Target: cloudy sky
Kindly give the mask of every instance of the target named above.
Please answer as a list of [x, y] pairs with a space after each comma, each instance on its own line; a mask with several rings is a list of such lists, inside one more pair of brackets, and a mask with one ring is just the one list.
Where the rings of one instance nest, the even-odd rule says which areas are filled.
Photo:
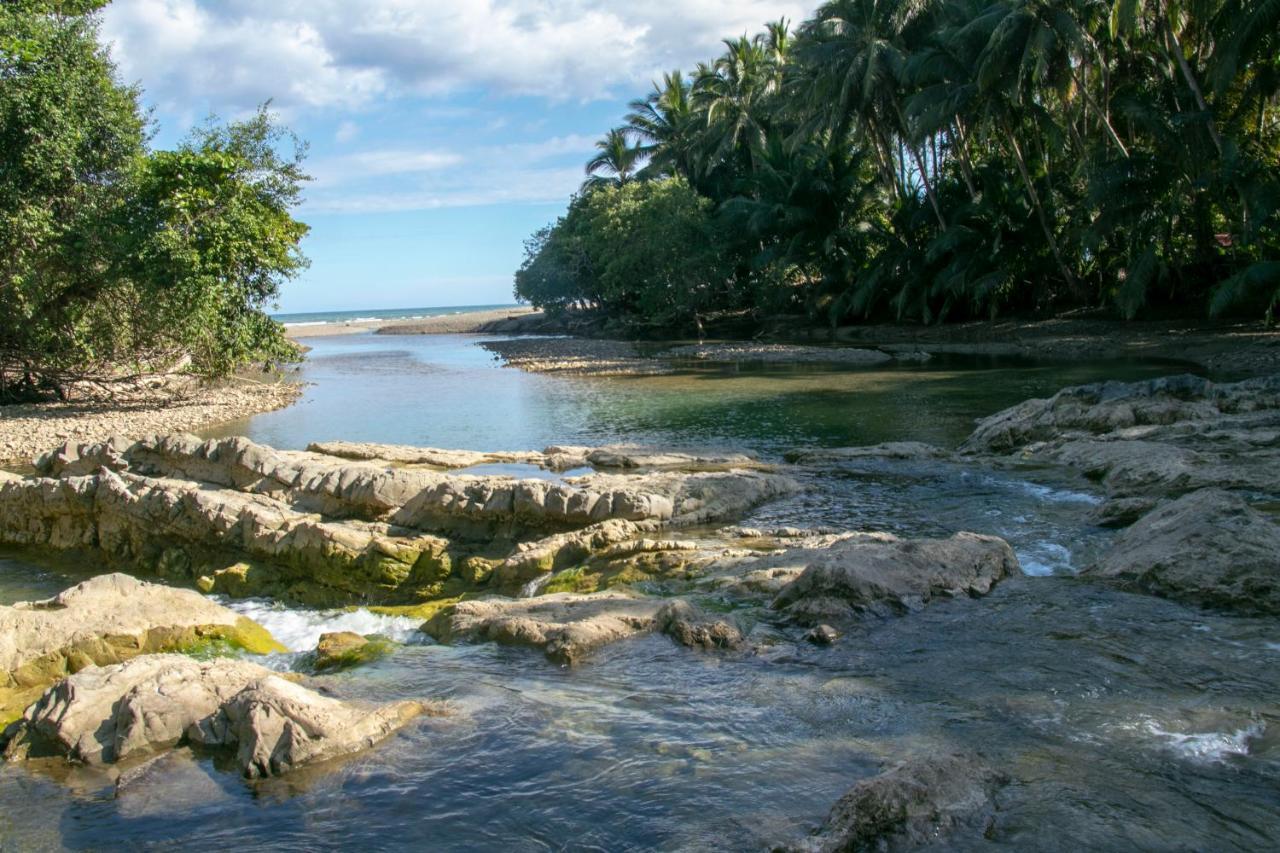
[[511, 301], [511, 275], [521, 259], [523, 239], [561, 213], [568, 196], [580, 183], [594, 140], [619, 121], [630, 99], [644, 94], [664, 69], [689, 68], [718, 54], [720, 39], [757, 31], [770, 19], [805, 17], [811, 4], [772, 0], [370, 0], [115, 0], [103, 15], [103, 32], [125, 81], [140, 83], [161, 129], [154, 144], [171, 145], [208, 114], [237, 118], [269, 98], [287, 124], [310, 143], [309, 170], [314, 176], [301, 217], [314, 228], [305, 246], [313, 267], [285, 289], [280, 310], [301, 311], [498, 303]]

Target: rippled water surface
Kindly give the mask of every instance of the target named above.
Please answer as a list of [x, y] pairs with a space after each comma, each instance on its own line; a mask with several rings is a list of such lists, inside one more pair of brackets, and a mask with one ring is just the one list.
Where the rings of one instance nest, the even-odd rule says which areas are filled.
[[[789, 628], [759, 622], [752, 631], [761, 652], [747, 656], [699, 655], [656, 635], [614, 645], [575, 669], [559, 668], [534, 651], [484, 645], [447, 647], [431, 643], [408, 622], [367, 613], [301, 611], [250, 600], [233, 605], [271, 628], [294, 652], [268, 661], [284, 669], [325, 630], [378, 631], [405, 642], [386, 660], [320, 681], [336, 695], [372, 700], [418, 697], [449, 699], [455, 714], [413, 725], [378, 749], [338, 765], [253, 787], [209, 756], [174, 753], [119, 793], [106, 779], [82, 771], [60, 780], [19, 767], [0, 768], [0, 848], [559, 850], [763, 849], [807, 833], [850, 785], [898, 757], [947, 748], [978, 749], [1012, 781], [999, 795], [993, 846], [1014, 850], [1115, 849], [1275, 849], [1280, 843], [1280, 628], [1274, 621], [1230, 617], [1090, 586], [1070, 576], [1105, 546], [1108, 535], [1086, 521], [1098, 497], [1070, 473], [989, 471], [944, 464], [883, 464], [808, 473], [800, 494], [753, 512], [747, 523], [890, 530], [905, 535], [946, 535], [961, 529], [1000, 534], [1014, 544], [1026, 573], [983, 599], [945, 602], [905, 618], [871, 622], [829, 650], [809, 647]], [[980, 415], [1075, 382], [1171, 373], [1169, 365], [1111, 364], [1053, 366], [972, 360], [873, 370], [710, 368], [645, 379], [564, 379], [503, 370], [467, 337], [318, 339], [304, 375], [314, 382], [302, 404], [231, 427], [264, 442], [292, 448], [330, 437], [497, 450], [611, 441], [731, 445], [770, 454], [797, 444], [861, 444], [907, 438], [954, 445]], [[44, 568], [0, 558], [0, 601], [50, 595], [94, 566]]]

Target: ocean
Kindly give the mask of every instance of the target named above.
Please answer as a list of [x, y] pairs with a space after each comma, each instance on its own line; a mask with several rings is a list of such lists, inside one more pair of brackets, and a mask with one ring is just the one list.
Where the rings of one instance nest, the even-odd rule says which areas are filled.
[[520, 307], [515, 304], [500, 304], [382, 309], [363, 309], [344, 311], [303, 312], [291, 313], [276, 313], [270, 316], [287, 327], [337, 324], [352, 322], [406, 320], [457, 314], [488, 310]]

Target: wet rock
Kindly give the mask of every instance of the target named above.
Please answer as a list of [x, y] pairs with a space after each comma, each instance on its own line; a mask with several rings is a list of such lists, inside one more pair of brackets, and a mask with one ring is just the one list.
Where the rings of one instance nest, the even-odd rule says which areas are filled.
[[0, 725], [11, 719], [46, 686], [87, 666], [117, 663], [146, 653], [201, 648], [221, 644], [257, 653], [285, 650], [260, 625], [192, 591], [142, 582], [123, 574], [108, 574], [85, 581], [48, 600], [0, 606]]
[[545, 455], [531, 452], [482, 452], [372, 443], [363, 443], [342, 441], [312, 443], [306, 448], [310, 452], [355, 461], [378, 461], [408, 465], [421, 465], [442, 469], [459, 469], [485, 464], [541, 464]]
[[978, 842], [994, 829], [995, 795], [1006, 780], [973, 756], [962, 753], [909, 759], [878, 775], [855, 784], [836, 804], [825, 822], [812, 836], [783, 849], [806, 853], [833, 853], [837, 851], [902, 850], [947, 844], [947, 839], [962, 835]]
[[1241, 613], [1280, 614], [1280, 523], [1250, 507], [1241, 497], [1218, 489], [1202, 489], [1161, 506], [1126, 530], [1096, 564], [1085, 569], [1081, 576], [1116, 584], [1120, 587]]
[[1217, 384], [1193, 375], [1181, 375], [1133, 383], [1107, 382], [1067, 388], [1048, 399], [1029, 400], [981, 421], [962, 447], [965, 451], [1009, 452], [1033, 442], [1054, 439], [1065, 433], [1101, 434], [1141, 425], [1167, 425], [1182, 422], [1216, 423], [1228, 415], [1280, 409], [1280, 376], [1248, 380], [1231, 384]]
[[1265, 494], [1280, 494], [1280, 375], [1225, 384], [1185, 375], [1134, 383], [1110, 382], [1064, 389], [1048, 400], [1030, 400], [982, 421], [961, 449], [968, 453], [1009, 453], [1014, 461], [1056, 465], [1073, 469], [1102, 484], [1108, 499], [1097, 515], [1099, 522], [1113, 527], [1132, 523], [1162, 498], [1174, 498], [1204, 488], [1220, 488]]
[[799, 577], [783, 588], [771, 606], [804, 623], [840, 622], [866, 615], [897, 615], [920, 609], [936, 598], [985, 595], [1003, 578], [1019, 572], [1017, 559], [1009, 545], [997, 537], [961, 533], [947, 539], [902, 540], [887, 534], [864, 534], [840, 540], [815, 555]]
[[840, 633], [833, 627], [825, 624], [821, 624], [812, 628], [804, 634], [804, 639], [809, 643], [820, 646], [829, 646], [837, 642], [840, 637]]
[[327, 632], [321, 635], [312, 657], [311, 664], [315, 671], [320, 672], [348, 669], [365, 664], [387, 655], [391, 650], [391, 642], [384, 637], [376, 635], [365, 636], [351, 632]]
[[427, 709], [421, 702], [396, 702], [371, 710], [322, 696], [256, 664], [230, 659], [199, 661], [179, 655], [149, 655], [113, 666], [87, 668], [54, 686], [4, 733], [5, 755], [10, 761], [56, 754], [84, 764], [109, 764], [187, 743], [208, 747], [235, 747], [241, 772], [248, 778], [275, 776], [304, 765], [366, 750]]
[[893, 356], [877, 350], [835, 346], [826, 347], [786, 344], [742, 343], [688, 344], [671, 348], [662, 353], [663, 357], [721, 362], [810, 363], [839, 363], [865, 366], [883, 364], [892, 360]]
[[556, 445], [545, 449], [540, 463], [554, 471], [587, 466], [602, 470], [670, 470], [686, 472], [744, 470], [756, 469], [767, 470], [772, 468], [752, 456], [739, 453], [700, 453], [658, 449], [627, 445], [612, 445], [598, 448]]
[[492, 598], [462, 602], [442, 611], [422, 626], [422, 630], [441, 642], [453, 642], [461, 640], [486, 641], [541, 648], [552, 661], [571, 665], [580, 662], [601, 646], [654, 630], [656, 624], [655, 617], [662, 604], [662, 600], [635, 597], [618, 592], [606, 592], [587, 595], [560, 593], [524, 599]]
[[726, 621], [712, 618], [687, 601], [675, 600], [664, 605], [655, 616], [657, 629], [684, 646], [709, 650], [739, 650], [747, 647], [746, 639], [738, 628]]
[[783, 457], [789, 462], [799, 464], [824, 464], [854, 461], [877, 460], [912, 461], [929, 461], [950, 459], [953, 454], [935, 446], [920, 442], [889, 442], [871, 446], [836, 448], [804, 448], [787, 451]]

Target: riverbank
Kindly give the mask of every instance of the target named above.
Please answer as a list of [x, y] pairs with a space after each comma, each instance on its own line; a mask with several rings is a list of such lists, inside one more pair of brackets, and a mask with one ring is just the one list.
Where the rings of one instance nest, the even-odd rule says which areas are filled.
[[[783, 319], [761, 336], [769, 343], [726, 340], [696, 345], [642, 344], [591, 337], [561, 337], [485, 344], [510, 365], [534, 372], [616, 375], [666, 373], [681, 361], [797, 363], [825, 362], [925, 361], [931, 356], [948, 354], [1015, 357], [1057, 362], [1135, 359], [1180, 362], [1229, 379], [1280, 374], [1280, 330], [1257, 323], [1216, 323], [1173, 321], [1121, 321], [1102, 319], [1061, 318], [1041, 321], [1011, 320], [936, 326], [850, 326], [823, 330]], [[512, 333], [546, 331], [544, 322], [532, 317], [508, 324], [502, 331]], [[591, 329], [575, 322], [564, 329], [590, 335]]]
[[508, 307], [504, 308], [471, 311], [427, 317], [399, 320], [378, 319], [285, 326], [287, 336], [294, 340], [311, 338], [358, 334], [372, 332], [380, 334], [462, 334], [480, 332], [483, 326], [542, 312], [530, 307]]
[[203, 384], [193, 380], [163, 382], [159, 387], [139, 387], [108, 398], [87, 397], [77, 401], [0, 406], [0, 464], [21, 465], [29, 463], [33, 456], [65, 442], [101, 442], [113, 436], [135, 439], [159, 433], [187, 432], [286, 407], [296, 401], [302, 392], [302, 384], [282, 379], [260, 379], [241, 376], [213, 384]]

